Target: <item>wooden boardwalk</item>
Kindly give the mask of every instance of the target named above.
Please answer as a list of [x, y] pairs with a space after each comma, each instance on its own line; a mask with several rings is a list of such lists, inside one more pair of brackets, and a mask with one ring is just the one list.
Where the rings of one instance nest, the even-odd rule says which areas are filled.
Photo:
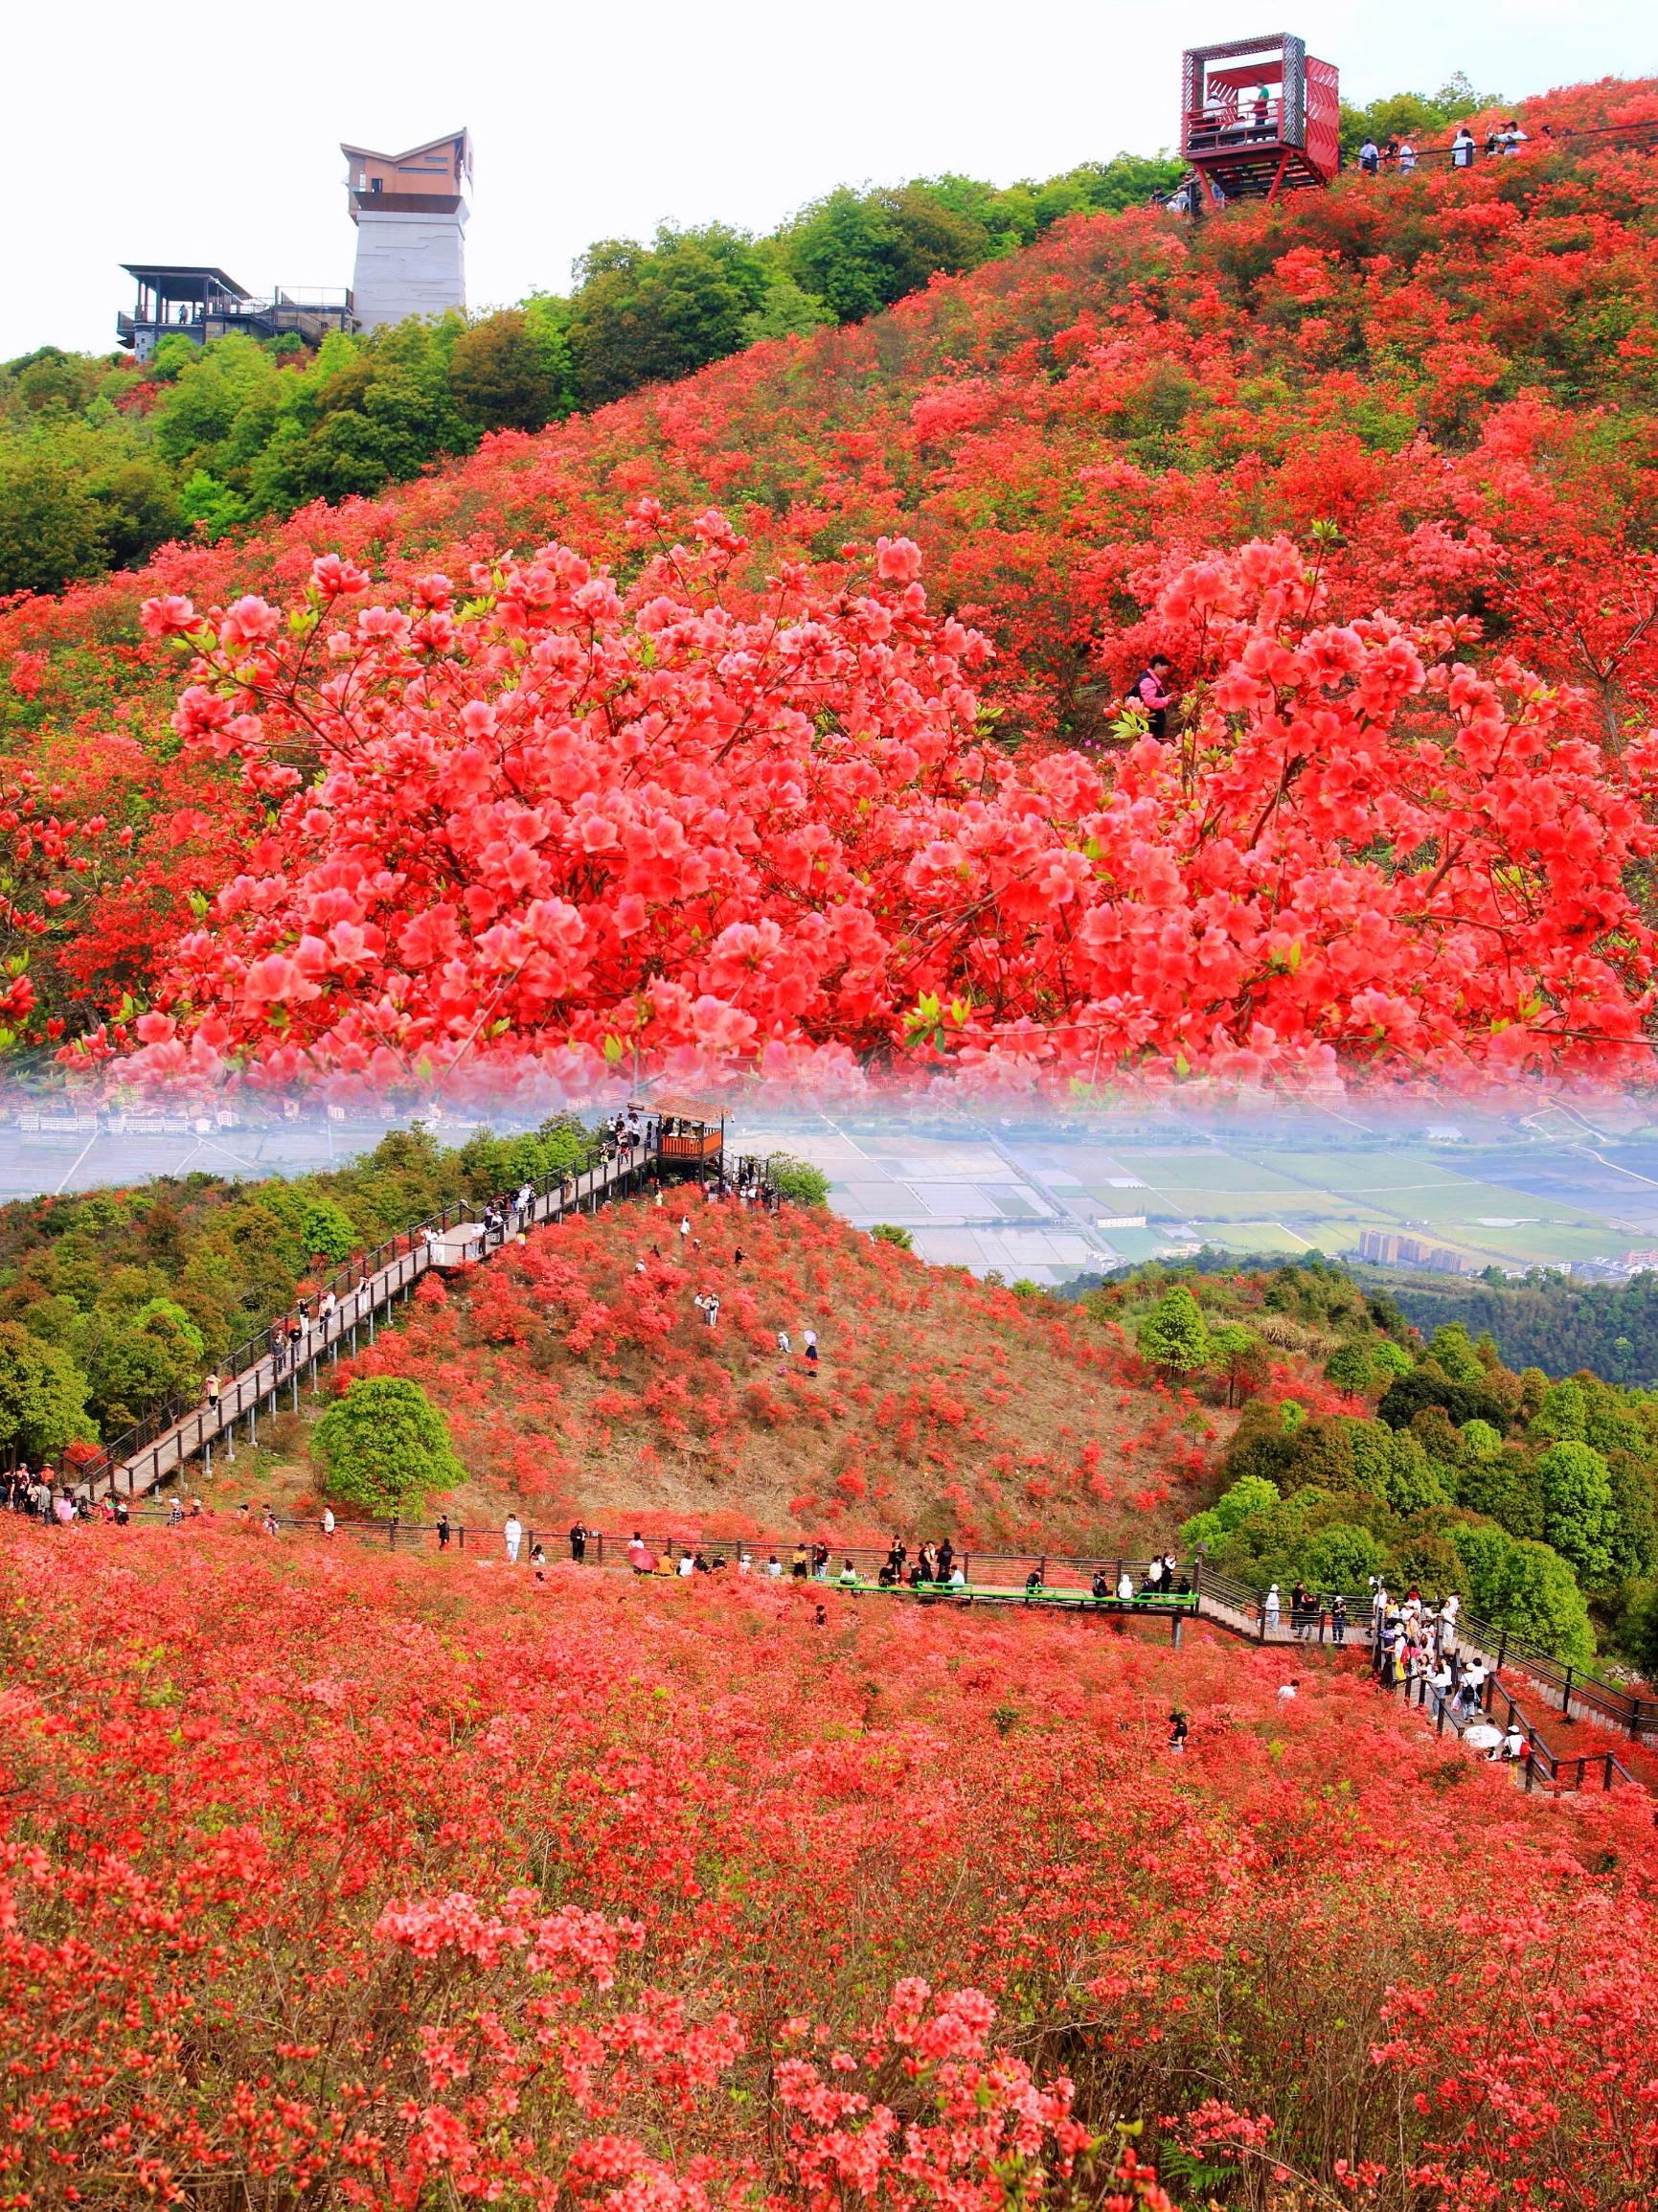
[[[223, 1380], [216, 1402], [198, 1405], [126, 1452], [121, 1452], [88, 1476], [79, 1487], [94, 1498], [107, 1491], [139, 1497], [198, 1457], [211, 1468], [213, 1448], [222, 1439], [233, 1457], [236, 1425], [245, 1422], [249, 1444], [256, 1441], [260, 1415], [273, 1419], [287, 1393], [296, 1411], [302, 1377], [314, 1383], [322, 1361], [355, 1353], [361, 1341], [373, 1342], [378, 1316], [432, 1268], [448, 1269], [486, 1257], [487, 1230], [481, 1220], [444, 1218], [393, 1240], [398, 1249], [356, 1282], [347, 1281], [330, 1314], [310, 1324], [292, 1347], [266, 1350]], [[528, 1207], [513, 1210], [506, 1237], [594, 1206], [641, 1181], [656, 1158], [640, 1148], [535, 1195]]]

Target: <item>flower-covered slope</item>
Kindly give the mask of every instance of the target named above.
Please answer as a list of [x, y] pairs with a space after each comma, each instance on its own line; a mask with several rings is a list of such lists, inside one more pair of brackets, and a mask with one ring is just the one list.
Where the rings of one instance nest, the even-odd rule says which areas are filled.
[[[1191, 1638], [1181, 1654], [1085, 1622], [946, 1614], [709, 1579], [664, 1585], [563, 1565], [540, 1582], [499, 1566], [283, 1545], [221, 1523], [181, 1531], [1, 1529], [0, 2056], [8, 2085], [3, 2186], [20, 2201], [571, 2202], [615, 2212], [730, 2212], [760, 2201], [988, 2212], [1104, 2201], [1122, 2121], [1183, 2202], [1549, 2204], [1564, 2212], [1634, 2212], [1658, 2185], [1647, 2109], [1657, 2064], [1651, 1800], [1633, 1791], [1547, 1803], [1439, 1742], [1349, 1663]], [[1185, 1753], [1166, 1748], [1173, 1705], [1191, 1717]]]
[[[475, 1480], [466, 1513], [498, 1516], [511, 1499], [545, 1528], [577, 1512], [610, 1531], [640, 1516], [657, 1532], [884, 1538], [894, 1529], [970, 1546], [1147, 1553], [1208, 1494], [1221, 1432], [1233, 1420], [1158, 1383], [1116, 1330], [1041, 1296], [1021, 1296], [922, 1263], [821, 1211], [789, 1206], [777, 1216], [693, 1198], [686, 1213], [634, 1202], [538, 1231], [445, 1288], [433, 1280], [402, 1327], [336, 1371], [341, 1388], [356, 1374], [396, 1374], [420, 1382], [448, 1417], [457, 1451]], [[693, 1301], [712, 1292], [721, 1301], [712, 1330]], [[805, 1358], [805, 1330], [817, 1333], [817, 1367]]]

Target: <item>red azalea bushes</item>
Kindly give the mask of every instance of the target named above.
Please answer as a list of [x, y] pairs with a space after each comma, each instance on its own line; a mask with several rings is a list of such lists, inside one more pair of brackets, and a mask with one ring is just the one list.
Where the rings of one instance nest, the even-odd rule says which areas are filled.
[[[364, 1374], [416, 1380], [443, 1409], [474, 1491], [449, 1507], [454, 1519], [498, 1521], [511, 1502], [543, 1528], [578, 1515], [613, 1531], [645, 1517], [655, 1533], [777, 1540], [783, 1533], [884, 1546], [895, 1527], [970, 1549], [1144, 1556], [1213, 1492], [1217, 1440], [1232, 1419], [1153, 1380], [1118, 1328], [1072, 1307], [978, 1283], [964, 1270], [933, 1268], [821, 1210], [789, 1207], [775, 1218], [692, 1201], [689, 1249], [667, 1210], [630, 1203], [534, 1232], [449, 1288], [427, 1277], [403, 1323], [333, 1371], [338, 1389]], [[798, 1355], [806, 1326], [820, 1333], [823, 1360], [808, 1371]], [[711, 1333], [692, 1300], [712, 1290], [720, 1298], [719, 1327]], [[778, 1332], [789, 1334], [797, 1356], [780, 1356]]]
[[[750, 540], [720, 584], [734, 620], [764, 618], [770, 576], [809, 561], [830, 592], [855, 577], [879, 535], [921, 544], [932, 593], [998, 649], [969, 681], [996, 733], [1038, 743], [1103, 735], [1145, 650], [1170, 641], [1143, 580], [1280, 532], [1321, 549], [1334, 620], [1386, 611], [1412, 634], [1442, 619], [1472, 626], [1459, 641], [1486, 676], [1480, 635], [1551, 684], [1582, 686], [1586, 705], [1572, 729], [1618, 755], [1658, 714], [1651, 442], [1653, 163], [1641, 153], [1587, 138], [1546, 144], [1539, 124], [1588, 130], [1651, 116], [1649, 86], [1581, 86], [1528, 106], [1528, 152], [1465, 174], [1348, 181], [1282, 209], [1241, 208], [1195, 232], [1147, 213], [1064, 224], [1025, 254], [933, 287], [865, 327], [766, 346], [534, 439], [505, 435], [467, 462], [380, 501], [307, 511], [248, 544], [169, 548], [147, 572], [141, 591], [226, 606], [251, 592], [284, 604], [322, 552], [381, 566], [404, 605], [434, 568], [458, 579], [556, 530], [631, 586], [651, 552], [626, 519], [641, 493], [691, 513], [715, 500]], [[36, 949], [30, 1037], [148, 996], [197, 900], [238, 874], [258, 875], [262, 809], [209, 756], [170, 759], [170, 656], [138, 631], [138, 588], [116, 581], [0, 611], [0, 716], [9, 747], [46, 780], [92, 777], [99, 810], [138, 832], [128, 873], [108, 876], [72, 940], [59, 932]], [[1193, 1067], [1233, 1049], [1290, 1067], [1319, 1045], [1266, 1017], [1259, 1044], [1233, 1001], [1220, 1014], [1226, 1045], [1176, 1048]], [[1126, 1030], [1138, 1015], [1116, 960], [1101, 980], [1065, 971], [1056, 996], [1120, 1000]], [[1579, 1028], [1576, 972], [1554, 1012], [1591, 1052], [1601, 1024]], [[1409, 1047], [1434, 1064], [1442, 1024], [1430, 1004]], [[938, 992], [904, 990], [891, 1011], [922, 1014]], [[1394, 1044], [1402, 1037], [1397, 1006], [1377, 1013]]]
[[1161, 567], [1141, 581], [1155, 627], [1193, 673], [1189, 724], [1176, 742], [1145, 739], [1104, 771], [1074, 753], [1006, 756], [984, 741], [973, 680], [988, 655], [981, 635], [928, 610], [913, 544], [886, 539], [869, 590], [829, 589], [785, 569], [763, 611], [744, 621], [713, 595], [741, 542], [710, 513], [698, 555], [661, 554], [626, 596], [565, 547], [473, 575], [471, 601], [434, 574], [401, 605], [331, 556], [288, 613], [252, 596], [200, 619], [186, 600], [151, 602], [147, 622], [193, 640], [197, 657], [174, 720], [190, 745], [240, 760], [243, 792], [266, 804], [269, 827], [166, 969], [124, 1073], [152, 1081], [392, 1084], [433, 1074], [592, 1082], [618, 1064], [700, 1078], [722, 1067], [830, 1079], [872, 1058], [952, 1064], [984, 1083], [1136, 1071], [1329, 1083], [1341, 1066], [1454, 1079], [1645, 1069], [1655, 940], [1626, 882], [1647, 853], [1658, 744], [1644, 739], [1609, 762], [1578, 703], [1505, 659], [1484, 677], [1457, 655], [1457, 625], [1338, 618], [1318, 569], [1283, 538]]
[[[1223, 2195], [1264, 2207], [1334, 2198], [1394, 2212], [1427, 2201], [1633, 2212], [1658, 2182], [1646, 2110], [1654, 2066], [1651, 1802], [1634, 1792], [1543, 1803], [1434, 1740], [1352, 1661], [1334, 1667], [1192, 1635], [1182, 1653], [1075, 1622], [874, 1609], [757, 1584], [654, 1585], [564, 1566], [538, 1583], [492, 1566], [286, 1546], [213, 1523], [204, 1531], [0, 1531], [5, 1805], [0, 2024], [7, 2114], [0, 2162], [8, 2201], [199, 2202], [210, 2195], [406, 2205], [445, 2198], [694, 2212], [759, 2201], [966, 2208], [1105, 2200], [1118, 2123], [1144, 2125], [1147, 2160], [1238, 2167]], [[1192, 1717], [1186, 1754], [1164, 1751], [1170, 1703]], [[1290, 1664], [1303, 1676], [1292, 1704], [1275, 1695]]]

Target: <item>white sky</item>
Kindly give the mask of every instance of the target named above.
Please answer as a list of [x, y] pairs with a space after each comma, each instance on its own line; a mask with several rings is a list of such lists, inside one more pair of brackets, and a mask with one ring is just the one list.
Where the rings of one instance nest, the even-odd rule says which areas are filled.
[[1005, 182], [1124, 150], [1154, 152], [1175, 133], [1182, 46], [1289, 27], [1339, 68], [1348, 98], [1435, 87], [1460, 67], [1483, 89], [1512, 96], [1604, 75], [1658, 75], [1658, 13], [1647, 0], [1020, 0], [845, 1], [809, 11], [769, 0], [628, 0], [603, 8], [393, 0], [391, 5], [173, 0], [158, 11], [121, 0], [82, 0], [78, 8], [21, 7], [8, 16], [0, 103], [15, 174], [0, 260], [0, 360], [46, 342], [104, 352], [132, 289], [119, 263], [142, 258], [219, 264], [253, 292], [350, 284], [355, 235], [346, 211], [341, 139], [393, 151], [466, 125], [478, 160], [467, 248], [471, 305], [506, 304], [532, 288], [565, 289], [572, 258], [594, 239], [719, 217], [759, 231], [838, 182], [885, 182], [952, 168]]

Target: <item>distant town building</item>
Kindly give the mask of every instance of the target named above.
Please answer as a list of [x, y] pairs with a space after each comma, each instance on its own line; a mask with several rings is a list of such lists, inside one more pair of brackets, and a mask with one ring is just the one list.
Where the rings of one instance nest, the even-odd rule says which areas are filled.
[[1631, 1272], [1649, 1270], [1658, 1270], [1658, 1247], [1633, 1248], [1624, 1255], [1623, 1266]]
[[1448, 1125], [1439, 1125], [1427, 1128], [1424, 1133], [1427, 1141], [1433, 1143], [1461, 1143], [1465, 1134], [1459, 1127]]
[[1479, 1271], [1475, 1259], [1454, 1248], [1411, 1236], [1366, 1227], [1359, 1233], [1359, 1257], [1374, 1264], [1414, 1266], [1452, 1274], [1472, 1274]]
[[433, 317], [466, 307], [465, 231], [469, 213], [463, 193], [472, 180], [472, 150], [466, 129], [391, 155], [346, 144], [349, 207], [358, 234], [352, 291], [358, 326], [366, 331], [411, 316]]

